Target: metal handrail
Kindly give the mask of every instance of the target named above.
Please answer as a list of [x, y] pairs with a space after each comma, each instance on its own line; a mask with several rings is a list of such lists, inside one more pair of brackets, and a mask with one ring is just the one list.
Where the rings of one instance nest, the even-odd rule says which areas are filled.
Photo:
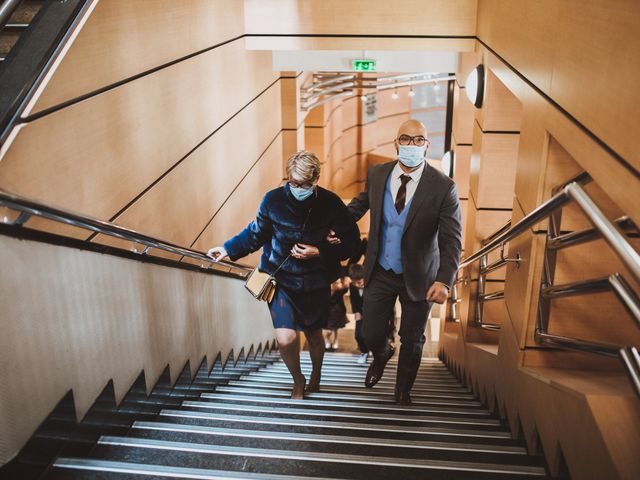
[[[482, 286], [483, 275], [511, 261], [521, 262], [521, 258], [505, 260], [501, 251], [501, 259], [490, 265], [486, 264], [487, 255], [498, 248], [503, 248], [506, 243], [533, 227], [541, 221], [549, 217], [548, 245], [545, 249], [545, 263], [534, 339], [539, 343], [570, 350], [584, 351], [621, 359], [638, 396], [640, 396], [640, 357], [635, 346], [622, 347], [555, 335], [548, 333], [549, 303], [554, 298], [598, 292], [612, 291], [640, 328], [640, 298], [619, 272], [607, 277], [560, 285], [552, 285], [555, 251], [602, 237], [616, 254], [635, 280], [640, 282], [640, 256], [624, 236], [638, 236], [630, 232], [635, 226], [626, 216], [610, 221], [579, 184], [590, 178], [586, 173], [582, 173], [558, 189], [552, 197], [512, 226], [506, 225], [490, 236], [480, 249], [461, 262], [459, 269], [463, 269], [480, 260], [480, 272], [476, 310], [476, 325], [490, 329], [490, 326], [482, 323], [481, 307], [485, 301], [503, 298], [503, 291], [485, 295]], [[589, 229], [567, 234], [559, 234], [559, 210], [570, 201], [576, 203], [593, 226]]]
[[19, 5], [23, 0], [6, 0], [0, 4], [0, 29], [4, 28], [4, 27], [8, 22], [10, 18]]
[[20, 216], [11, 224], [24, 225], [32, 215], [50, 220], [140, 244], [146, 246], [142, 253], [146, 254], [152, 248], [202, 261], [210, 265], [221, 265], [235, 270], [234, 274], [241, 278], [246, 278], [253, 268], [234, 262], [223, 260], [215, 262], [203, 252], [162, 240], [113, 223], [101, 220], [65, 209], [51, 206], [0, 189], [0, 205], [19, 212]]

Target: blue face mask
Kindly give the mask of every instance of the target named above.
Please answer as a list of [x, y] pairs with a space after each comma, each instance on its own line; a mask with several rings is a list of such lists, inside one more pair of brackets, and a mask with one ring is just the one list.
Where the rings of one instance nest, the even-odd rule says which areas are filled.
[[290, 184], [289, 185], [290, 190], [295, 199], [299, 201], [303, 201], [308, 198], [313, 194], [314, 190], [314, 186], [308, 187], [309, 188], [296, 187]]
[[409, 168], [413, 168], [419, 166], [424, 160], [425, 151], [425, 147], [421, 147], [409, 145], [405, 146], [401, 144], [398, 148], [398, 158], [400, 162], [404, 165]]

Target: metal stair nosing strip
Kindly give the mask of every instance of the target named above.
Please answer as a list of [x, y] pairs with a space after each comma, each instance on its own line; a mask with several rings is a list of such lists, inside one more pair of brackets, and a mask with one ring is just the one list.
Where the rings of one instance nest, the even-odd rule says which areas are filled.
[[[230, 380], [226, 386], [231, 386], [251, 388], [278, 389], [290, 391], [293, 385], [292, 381], [283, 381], [279, 382], [271, 381], [258, 381], [242, 378], [244, 379]], [[460, 400], [471, 400], [475, 401], [475, 397], [471, 394], [466, 392], [454, 394], [438, 393], [433, 393], [429, 390], [421, 389], [416, 389], [411, 392], [412, 398], [426, 398]], [[321, 382], [321, 386], [320, 393], [324, 392], [328, 393], [345, 394], [353, 393], [354, 394], [364, 393], [363, 384], [357, 384], [353, 387], [347, 386], [343, 386], [329, 382]], [[366, 390], [366, 395], [377, 396], [394, 396], [395, 388], [376, 386], [378, 387]]]
[[284, 432], [260, 430], [238, 429], [161, 422], [137, 421], [130, 427], [134, 429], [189, 433], [220, 436], [269, 439], [295, 441], [304, 441], [337, 444], [356, 444], [361, 445], [391, 447], [403, 449], [448, 450], [517, 455], [527, 455], [526, 449], [522, 447], [498, 448], [491, 446], [445, 442], [383, 438], [360, 437], [336, 435]]
[[[414, 385], [411, 392], [429, 392], [440, 393], [463, 394], [470, 394], [470, 392], [465, 386], [449, 386], [445, 387], [439, 386], [428, 386]], [[266, 382], [291, 385], [291, 377], [282, 376], [260, 375], [244, 375], [236, 380], [244, 381], [257, 382], [264, 378]], [[333, 380], [327, 378], [322, 376], [321, 387], [326, 386], [356, 388], [362, 388], [364, 385], [364, 381]], [[384, 377], [371, 391], [390, 390], [395, 391], [395, 381], [387, 380]]]
[[[418, 379], [414, 382], [414, 386], [428, 388], [451, 388], [466, 389], [461, 383], [451, 382], [446, 383], [425, 381]], [[348, 383], [358, 382], [362, 384], [364, 383], [364, 374], [360, 377], [345, 375], [337, 375], [322, 373], [322, 380], [337, 381]], [[247, 373], [250, 376], [270, 378], [291, 379], [291, 375], [287, 372], [268, 372], [260, 371]], [[388, 374], [377, 383], [383, 385], [388, 384], [395, 385], [395, 380], [389, 380], [394, 377], [392, 373], [384, 372]], [[302, 371], [305, 376], [309, 375], [310, 371]]]
[[[347, 400], [360, 401], [365, 405], [368, 403], [385, 403], [389, 405], [394, 403], [394, 395], [390, 393], [386, 393], [386, 398], [379, 395], [375, 396], [367, 395], [362, 390], [359, 394], [333, 393], [329, 393], [317, 392], [305, 394], [305, 399], [316, 399]], [[286, 389], [250, 387], [246, 387], [234, 385], [228, 386], [216, 386], [214, 391], [244, 394], [254, 394], [278, 397], [290, 397], [290, 391], [282, 391]], [[445, 401], [441, 400], [426, 400], [422, 395], [412, 394], [413, 405], [417, 406], [422, 405], [441, 405], [457, 407], [470, 407], [483, 408], [480, 402], [473, 400], [450, 399]]]
[[217, 470], [147, 464], [138, 464], [130, 462], [77, 458], [60, 458], [54, 462], [54, 467], [62, 469], [141, 475], [158, 477], [203, 480], [224, 480], [228, 479], [269, 480], [340, 480], [335, 478], [308, 477], [273, 474]]
[[[235, 421], [244, 423], [308, 427], [360, 431], [378, 431], [383, 428], [385, 432], [403, 434], [420, 435], [424, 436], [431, 435], [439, 435], [508, 440], [512, 438], [510, 433], [500, 430], [476, 430], [468, 429], [429, 427], [428, 431], [425, 427], [404, 426], [358, 422], [343, 422], [331, 420], [312, 420], [296, 418], [266, 417], [217, 413], [188, 410], [173, 410], [165, 409], [160, 412], [158, 418], [166, 417], [201, 420]], [[278, 413], [271, 410], [253, 409], [257, 413]], [[455, 424], [467, 425], [467, 422], [444, 422]], [[350, 418], [354, 417], [347, 415], [337, 416]], [[239, 411], [236, 409], [228, 409], [228, 411]]]
[[303, 416], [338, 417], [353, 419], [364, 419], [386, 421], [408, 422], [419, 423], [434, 423], [501, 427], [500, 421], [493, 419], [485, 419], [465, 418], [446, 416], [441, 417], [418, 415], [404, 415], [384, 413], [376, 413], [344, 411], [328, 410], [297, 409], [288, 407], [264, 407], [252, 405], [245, 405], [229, 404], [225, 405], [212, 402], [203, 402], [189, 401], [183, 403], [183, 407], [200, 408], [214, 410], [241, 411], [249, 411], [254, 412]]
[[[489, 417], [493, 414], [487, 411], [472, 411], [460, 409], [451, 409], [435, 407], [428, 408], [416, 406], [412, 406], [396, 407], [396, 405], [384, 405], [370, 404], [364, 405], [360, 403], [336, 402], [309, 400], [295, 400], [288, 398], [266, 398], [262, 397], [228, 394], [204, 393], [201, 395], [202, 403], [207, 403], [206, 400], [232, 400], [240, 402], [271, 403], [276, 403], [284, 405], [294, 405], [302, 407], [317, 406], [340, 408], [348, 410], [352, 409], [371, 410], [387, 410], [394, 408], [405, 413], [437, 413], [467, 416], [476, 416]], [[194, 402], [184, 402], [183, 405], [191, 404]], [[399, 417], [406, 418], [411, 418], [409, 415]]]
[[498, 474], [546, 475], [544, 468], [535, 466], [490, 464], [439, 460], [374, 457], [359, 455], [339, 454], [335, 453], [330, 455], [320, 452], [248, 448], [235, 446], [231, 447], [214, 445], [126, 437], [104, 436], [99, 439], [98, 444], [102, 445], [195, 453], [214, 455], [239, 456], [244, 457], [271, 458], [309, 462], [340, 463], [346, 463], [386, 467], [403, 467], [413, 469], [443, 470], [492, 473]]

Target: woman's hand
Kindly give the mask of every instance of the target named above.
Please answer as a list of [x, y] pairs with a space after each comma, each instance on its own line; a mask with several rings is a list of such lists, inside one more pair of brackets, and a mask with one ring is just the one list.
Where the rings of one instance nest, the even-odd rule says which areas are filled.
[[342, 243], [340, 238], [338, 237], [337, 236], [335, 231], [330, 229], [326, 238], [327, 242], [331, 244], [332, 245], [338, 245]]
[[316, 257], [320, 255], [318, 248], [312, 245], [298, 243], [294, 245], [291, 251], [292, 257], [301, 260], [307, 260]]
[[224, 247], [214, 247], [210, 249], [209, 249], [207, 253], [207, 257], [208, 255], [214, 262], [218, 262], [224, 258], [228, 256], [228, 254]]

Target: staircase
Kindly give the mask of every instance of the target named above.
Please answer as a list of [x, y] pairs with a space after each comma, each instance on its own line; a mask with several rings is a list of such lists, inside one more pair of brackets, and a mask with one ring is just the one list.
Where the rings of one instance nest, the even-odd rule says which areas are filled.
[[[413, 392], [413, 406], [399, 407], [392, 403], [396, 362], [392, 359], [381, 382], [371, 390], [363, 387], [366, 368], [357, 366], [355, 355], [332, 353], [325, 356], [321, 393], [309, 394], [303, 402], [289, 399], [291, 381], [285, 366], [276, 354], [269, 354], [224, 370], [218, 362], [210, 374], [199, 374], [191, 385], [181, 392], [157, 392], [150, 397], [129, 398], [118, 408], [138, 413], [138, 418], [124, 434], [102, 435], [84, 457], [60, 456], [45, 475], [45, 479], [124, 479], [165, 478], [221, 479], [231, 478], [292, 479], [316, 478], [351, 479], [395, 478], [410, 479], [469, 479], [546, 478], [546, 471], [541, 458], [529, 456], [521, 442], [513, 439], [504, 425], [475, 399], [448, 371], [439, 360], [424, 359]], [[304, 375], [310, 374], [310, 359], [304, 351], [302, 358]]]

